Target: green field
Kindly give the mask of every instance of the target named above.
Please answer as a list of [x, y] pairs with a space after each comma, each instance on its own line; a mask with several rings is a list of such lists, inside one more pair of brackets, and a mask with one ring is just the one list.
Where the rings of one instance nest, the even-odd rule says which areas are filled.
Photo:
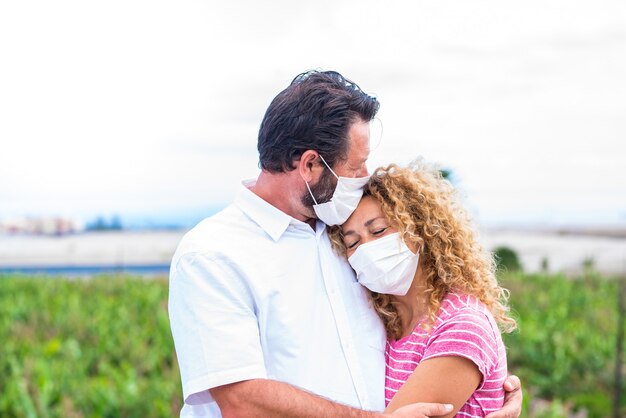
[[[590, 417], [611, 417], [614, 386], [615, 354], [618, 320], [618, 281], [591, 274], [572, 279], [561, 276], [528, 275], [520, 273], [507, 275], [500, 280], [511, 292], [511, 305], [519, 326], [519, 331], [503, 337], [508, 350], [509, 370], [521, 377], [525, 388], [527, 416], [567, 416], [582, 408], [586, 408]], [[626, 393], [622, 393], [620, 418], [626, 416]]]
[[[181, 387], [167, 316], [167, 281], [163, 279], [145, 279], [134, 277], [98, 277], [86, 280], [73, 280], [50, 277], [36, 277], [0, 276], [0, 417], [57, 417], [61, 418], [96, 417], [176, 417], [181, 407]], [[617, 331], [617, 286], [616, 281], [592, 275], [574, 279], [557, 276], [510, 274], [502, 278], [503, 284], [512, 291], [511, 303], [521, 330], [504, 338], [508, 349], [510, 370], [522, 378], [525, 392], [525, 416], [565, 416], [580, 408], [586, 408], [591, 417], [611, 416], [614, 354]], [[623, 395], [622, 414], [626, 400]]]
[[81, 281], [52, 278], [14, 277], [0, 277], [0, 339], [3, 343], [0, 348], [0, 417], [57, 417], [62, 418], [87, 417], [169, 417], [178, 415], [182, 398], [180, 382], [167, 315], [167, 281], [134, 278], [102, 277]]

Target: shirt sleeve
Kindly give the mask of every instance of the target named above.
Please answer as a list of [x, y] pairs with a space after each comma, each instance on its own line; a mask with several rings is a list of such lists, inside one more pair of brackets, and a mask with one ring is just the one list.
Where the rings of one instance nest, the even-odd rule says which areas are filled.
[[209, 258], [201, 254], [184, 254], [171, 269], [168, 307], [170, 320], [182, 381], [184, 399], [187, 404], [194, 405], [214, 401], [208, 389], [230, 383], [257, 378], [266, 378], [267, 374], [265, 370], [254, 301], [249, 288], [235, 267], [224, 260]]
[[454, 313], [435, 328], [427, 344], [422, 361], [431, 358], [450, 356], [457, 356], [466, 358], [475, 363], [482, 375], [483, 383], [486, 376], [490, 375], [498, 361], [498, 351], [495, 331], [489, 319], [485, 314], [472, 309], [463, 309]]

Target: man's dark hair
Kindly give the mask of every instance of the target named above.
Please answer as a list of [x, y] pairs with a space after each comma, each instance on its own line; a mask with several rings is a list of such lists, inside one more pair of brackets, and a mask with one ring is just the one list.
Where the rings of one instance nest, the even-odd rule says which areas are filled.
[[368, 123], [374, 118], [379, 108], [379, 103], [376, 98], [366, 94], [356, 84], [334, 71], [320, 71], [314, 70], [297, 75], [288, 87], [276, 96], [267, 109], [259, 130], [258, 145], [261, 169], [271, 172], [286, 172], [294, 169], [293, 161], [298, 159], [306, 150], [314, 150], [321, 154], [331, 168], [338, 162], [347, 159], [348, 149], [348, 132], [351, 125], [360, 120]]

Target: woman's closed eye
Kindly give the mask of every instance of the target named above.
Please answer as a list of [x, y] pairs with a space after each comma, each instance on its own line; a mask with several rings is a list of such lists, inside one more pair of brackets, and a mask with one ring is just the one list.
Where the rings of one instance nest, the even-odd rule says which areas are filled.
[[358, 245], [359, 241], [360, 240], [356, 240], [352, 241], [344, 242], [344, 246], [345, 245], [347, 249], [351, 249], [355, 248]]
[[385, 232], [389, 227], [385, 227], [383, 228], [379, 228], [372, 231], [372, 235], [376, 236], [381, 234]]

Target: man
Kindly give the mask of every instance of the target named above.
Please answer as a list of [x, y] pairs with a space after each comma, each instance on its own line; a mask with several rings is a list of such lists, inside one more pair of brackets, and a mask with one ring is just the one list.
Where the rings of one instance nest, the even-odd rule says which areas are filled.
[[[356, 206], [368, 174], [365, 164], [369, 153], [369, 123], [376, 115], [380, 104], [338, 73], [312, 71], [300, 75], [271, 102], [260, 127], [258, 147], [262, 172], [256, 180], [243, 184], [235, 201], [221, 212], [201, 222], [183, 238], [172, 261], [169, 307], [171, 325], [181, 372], [185, 402], [180, 416], [242, 417], [381, 417], [384, 406], [384, 330], [378, 317], [368, 303], [366, 292], [357, 282], [347, 262], [332, 251], [324, 223], [341, 224]], [[402, 408], [389, 417], [439, 416], [449, 411], [442, 404], [415, 404]], [[521, 407], [521, 391], [516, 391], [500, 416], [517, 416]]]

